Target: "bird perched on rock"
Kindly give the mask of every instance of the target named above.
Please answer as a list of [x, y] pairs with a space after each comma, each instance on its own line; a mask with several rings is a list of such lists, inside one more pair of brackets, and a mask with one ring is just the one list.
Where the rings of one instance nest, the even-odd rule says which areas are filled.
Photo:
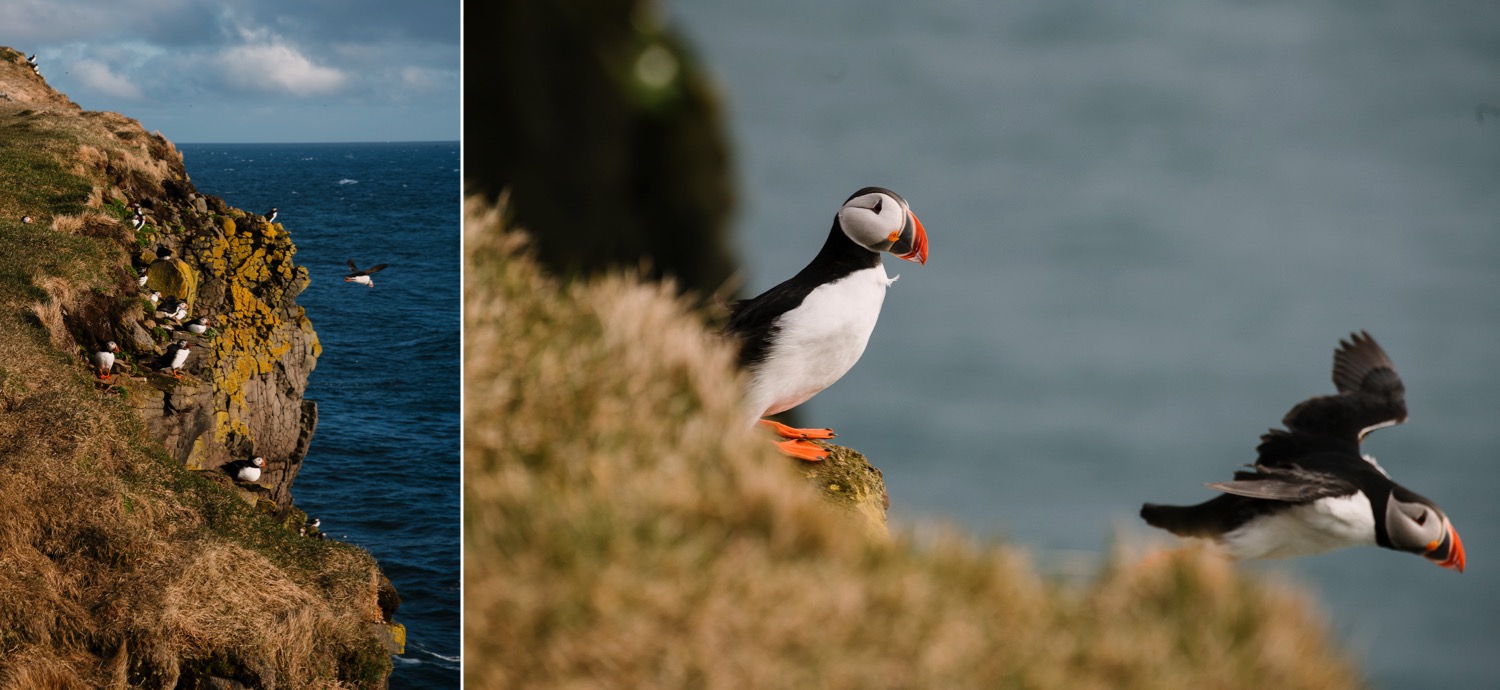
[[238, 481], [255, 482], [261, 478], [265, 461], [263, 457], [257, 456], [250, 459], [232, 462], [225, 465], [225, 470]]
[[805, 268], [788, 280], [751, 299], [735, 302], [724, 334], [740, 339], [739, 365], [750, 373], [745, 399], [751, 418], [785, 439], [777, 444], [784, 453], [805, 460], [822, 460], [828, 452], [805, 439], [832, 438], [830, 429], [798, 429], [760, 418], [797, 407], [841, 378], [860, 358], [877, 321], [888, 286], [896, 280], [887, 276], [880, 258], [885, 251], [905, 260], [925, 264], [928, 254], [926, 230], [900, 195], [885, 188], [865, 187], [848, 198], [837, 213], [822, 249]]
[[1277, 558], [1313, 554], [1352, 546], [1371, 545], [1418, 554], [1443, 567], [1463, 571], [1465, 560], [1462, 542], [1446, 515], [1431, 501], [1394, 482], [1372, 457], [1361, 454], [1361, 440], [1374, 430], [1406, 421], [1405, 388], [1386, 352], [1363, 331], [1342, 342], [1334, 355], [1333, 380], [1338, 394], [1311, 398], [1293, 407], [1281, 421], [1287, 430], [1272, 430], [1262, 436], [1253, 470], [1235, 472], [1234, 480], [1206, 485], [1224, 494], [1195, 506], [1144, 505], [1140, 514], [1148, 524], [1184, 536], [1213, 539], [1235, 558]]
[[265, 218], [267, 223], [274, 223], [277, 217], [278, 213], [278, 208], [272, 207], [269, 212], [265, 213]]
[[148, 294], [147, 298], [151, 303], [154, 307], [159, 305], [162, 297], [160, 292], [157, 291], [153, 291]]
[[369, 287], [373, 287], [373, 283], [369, 275], [378, 272], [386, 268], [389, 264], [379, 264], [363, 270], [358, 269], [354, 261], [350, 259], [347, 261], [350, 273], [344, 278], [344, 282], [351, 282], [363, 284]]
[[205, 333], [211, 325], [208, 317], [199, 317], [186, 325], [186, 330], [197, 335], [201, 335]]
[[168, 298], [161, 306], [162, 308], [154, 312], [155, 317], [161, 319], [171, 319], [180, 322], [186, 319], [188, 315], [188, 310], [187, 303], [183, 300], [175, 298]]
[[118, 350], [117, 344], [113, 341], [107, 341], [100, 350], [94, 353], [93, 360], [98, 377], [102, 380], [107, 381], [111, 380], [111, 374]]
[[141, 267], [138, 272], [137, 280], [138, 286], [143, 287], [146, 285], [149, 279], [149, 267]]
[[191, 345], [186, 339], [181, 339], [176, 341], [164, 356], [168, 363], [166, 368], [170, 370], [175, 378], [181, 379], [181, 370], [189, 356]]
[[37, 54], [33, 53], [27, 60], [28, 65], [34, 70], [34, 73], [39, 74], [39, 66], [37, 60]]
[[169, 248], [163, 245], [159, 245], [155, 252], [158, 260], [169, 260], [173, 258], [174, 252]]

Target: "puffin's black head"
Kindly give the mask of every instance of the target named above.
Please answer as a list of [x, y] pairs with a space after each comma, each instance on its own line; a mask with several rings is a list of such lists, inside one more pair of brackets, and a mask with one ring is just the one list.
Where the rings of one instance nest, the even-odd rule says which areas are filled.
[[1448, 519], [1432, 502], [1398, 485], [1394, 485], [1386, 505], [1384, 521], [1390, 543], [1389, 548], [1419, 554], [1445, 568], [1463, 571], [1465, 564], [1465, 556], [1460, 538]]
[[881, 187], [865, 187], [854, 194], [844, 203], [837, 216], [839, 225], [850, 239], [871, 251], [892, 253], [904, 260], [925, 264], [928, 254], [926, 233], [921, 223], [910, 210], [906, 201], [897, 193]]

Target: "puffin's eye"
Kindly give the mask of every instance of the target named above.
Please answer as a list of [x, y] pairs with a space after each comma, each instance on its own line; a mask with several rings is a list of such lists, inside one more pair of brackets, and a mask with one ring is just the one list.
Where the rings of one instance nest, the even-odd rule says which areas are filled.
[[871, 209], [877, 216], [881, 213], [883, 205], [883, 197], [877, 197], [875, 204]]
[[1423, 510], [1415, 519], [1415, 521], [1419, 526], [1424, 525], [1427, 518], [1427, 511]]

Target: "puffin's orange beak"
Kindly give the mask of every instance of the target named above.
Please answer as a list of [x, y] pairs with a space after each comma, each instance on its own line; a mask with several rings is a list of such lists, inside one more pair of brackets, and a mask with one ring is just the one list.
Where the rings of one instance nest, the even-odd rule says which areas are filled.
[[1465, 557], [1461, 540], [1455, 529], [1449, 524], [1447, 528], [1447, 534], [1444, 539], [1430, 546], [1424, 556], [1444, 568], [1455, 569], [1462, 573], [1465, 566]]
[[914, 214], [908, 211], [909, 224], [902, 230], [900, 238], [891, 249], [900, 259], [917, 262], [924, 265], [928, 257], [928, 242], [924, 227]]

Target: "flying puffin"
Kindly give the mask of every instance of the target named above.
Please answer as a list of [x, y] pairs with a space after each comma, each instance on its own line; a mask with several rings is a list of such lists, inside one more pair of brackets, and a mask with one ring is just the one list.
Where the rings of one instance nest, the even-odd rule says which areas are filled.
[[1404, 422], [1407, 417], [1403, 384], [1386, 352], [1363, 330], [1342, 342], [1334, 354], [1333, 381], [1339, 394], [1310, 398], [1293, 407], [1281, 421], [1287, 430], [1271, 430], [1262, 437], [1253, 471], [1237, 471], [1233, 480], [1206, 485], [1225, 494], [1195, 506], [1144, 505], [1140, 515], [1149, 524], [1181, 536], [1211, 538], [1235, 558], [1277, 558], [1314, 554], [1351, 546], [1370, 545], [1419, 554], [1445, 568], [1464, 571], [1465, 558], [1461, 540], [1445, 514], [1433, 502], [1392, 481], [1374, 459], [1361, 453], [1360, 443], [1371, 431]]
[[174, 343], [173, 348], [169, 350], [166, 356], [170, 358], [167, 368], [171, 370], [175, 378], [181, 379], [181, 369], [185, 363], [190, 353], [190, 343], [185, 339], [180, 339]]
[[236, 461], [225, 465], [225, 470], [231, 474], [237, 481], [254, 482], [260, 480], [265, 462], [263, 457], [257, 456], [247, 460]]
[[278, 208], [272, 207], [265, 217], [267, 223], [274, 223], [278, 214]]
[[187, 325], [186, 328], [189, 332], [199, 335], [203, 335], [210, 326], [210, 322], [208, 317], [199, 317]]
[[750, 373], [745, 398], [750, 418], [786, 440], [776, 443], [784, 454], [811, 462], [825, 458], [828, 452], [806, 440], [834, 437], [830, 429], [796, 429], [763, 418], [798, 406], [840, 379], [860, 358], [878, 318], [886, 290], [896, 280], [887, 276], [881, 261], [881, 252], [889, 252], [904, 260], [925, 264], [929, 252], [925, 229], [900, 194], [880, 187], [864, 187], [848, 198], [837, 213], [822, 249], [801, 272], [758, 296], [734, 303], [724, 333], [740, 340], [739, 365]]
[[373, 283], [369, 275], [387, 268], [388, 264], [379, 264], [363, 270], [358, 269], [354, 261], [350, 259], [347, 261], [350, 272], [344, 279], [345, 282], [351, 282], [363, 284], [369, 287], [373, 287]]
[[100, 351], [94, 353], [93, 360], [98, 376], [102, 380], [107, 381], [111, 381], [111, 374], [118, 350], [117, 344], [113, 341], [108, 341]]

